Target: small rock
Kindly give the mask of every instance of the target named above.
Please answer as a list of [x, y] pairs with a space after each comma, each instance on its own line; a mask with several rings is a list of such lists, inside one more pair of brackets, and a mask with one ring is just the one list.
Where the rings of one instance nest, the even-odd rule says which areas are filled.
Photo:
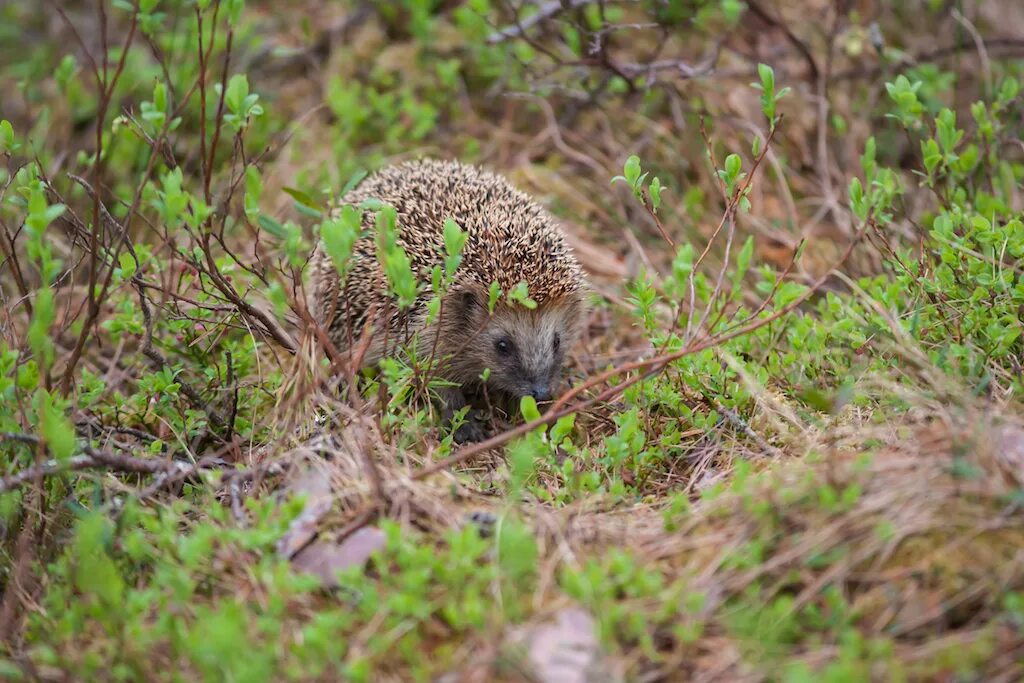
[[525, 647], [529, 665], [536, 680], [542, 683], [612, 683], [620, 679], [611, 670], [609, 663], [602, 654], [597, 635], [594, 621], [590, 614], [581, 608], [573, 607], [558, 611], [553, 622], [539, 624], [530, 628], [517, 639]]
[[1024, 485], [1024, 429], [1014, 425], [1004, 425], [996, 430], [996, 459], [1018, 485]]
[[308, 500], [302, 511], [291, 523], [288, 530], [277, 542], [276, 549], [279, 555], [289, 558], [293, 556], [311, 541], [317, 534], [319, 521], [331, 509], [332, 499], [328, 497], [321, 498]]
[[294, 474], [283, 489], [285, 495], [304, 495], [306, 499], [303, 509], [290, 524], [288, 530], [278, 541], [276, 548], [279, 555], [290, 558], [314, 538], [317, 532], [319, 521], [330, 510], [333, 500], [330, 477], [322, 466], [311, 466]]

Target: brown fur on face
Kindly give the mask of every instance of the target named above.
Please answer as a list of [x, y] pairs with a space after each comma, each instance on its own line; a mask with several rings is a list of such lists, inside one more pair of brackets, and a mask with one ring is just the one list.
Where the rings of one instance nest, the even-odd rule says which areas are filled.
[[488, 310], [486, 292], [476, 286], [453, 291], [446, 299], [447, 316], [443, 316], [438, 331], [439, 344], [448, 358], [440, 374], [460, 384], [468, 391], [478, 388], [485, 369], [490, 370], [486, 384], [488, 394], [515, 401], [528, 394], [538, 400], [549, 400], [557, 391], [566, 355], [579, 337], [583, 314], [583, 298], [578, 294], [547, 301], [533, 309], [517, 304], [498, 303], [493, 312]]

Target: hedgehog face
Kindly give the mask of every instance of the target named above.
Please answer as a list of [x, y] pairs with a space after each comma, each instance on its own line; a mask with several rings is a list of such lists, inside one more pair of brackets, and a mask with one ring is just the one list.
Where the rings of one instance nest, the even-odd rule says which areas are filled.
[[[578, 336], [580, 302], [572, 299], [544, 303], [532, 310], [519, 306], [498, 305], [492, 314], [473, 294], [463, 293], [462, 303], [462, 321], [471, 323], [468, 330], [464, 327], [465, 345], [462, 351], [456, 353], [452, 363], [459, 368], [458, 374], [468, 380], [477, 378], [488, 368], [487, 389], [515, 400], [528, 395], [539, 401], [550, 400], [556, 392], [564, 359]], [[472, 330], [478, 330], [474, 337]]]

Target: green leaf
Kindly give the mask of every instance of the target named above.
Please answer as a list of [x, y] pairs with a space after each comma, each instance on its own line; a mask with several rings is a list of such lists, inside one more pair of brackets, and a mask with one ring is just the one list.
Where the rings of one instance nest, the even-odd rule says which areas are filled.
[[742, 159], [736, 154], [729, 154], [726, 159], [724, 167], [730, 182], [734, 182], [738, 177], [742, 167]]
[[305, 192], [297, 188], [289, 187], [283, 187], [282, 190], [300, 204], [318, 211], [322, 208], [318, 202]]
[[226, 0], [224, 4], [226, 5], [227, 23], [230, 26], [234, 26], [238, 24], [245, 5], [244, 0]]
[[[247, 77], [243, 74], [237, 74], [229, 80], [227, 89], [223, 93], [224, 102], [229, 113], [223, 118], [234, 130], [239, 131], [247, 124], [249, 118], [263, 115], [263, 108], [258, 104], [259, 96], [254, 93], [250, 94]], [[216, 92], [221, 95], [221, 88], [219, 82], [215, 87]]]
[[128, 280], [132, 278], [136, 271], [136, 262], [134, 257], [128, 252], [122, 252], [118, 259], [122, 277], [126, 280]]
[[768, 65], [762, 63], [758, 65], [758, 72], [760, 79], [760, 84], [753, 86], [761, 91], [761, 98], [760, 98], [762, 110], [771, 125], [775, 123], [776, 102], [781, 95], [776, 96], [775, 91], [775, 78], [773, 69]]
[[627, 181], [634, 186], [640, 175], [641, 170], [639, 158], [637, 155], [630, 155], [624, 165], [624, 174]]
[[693, 269], [694, 253], [694, 246], [690, 243], [681, 244], [677, 249], [677, 253], [673, 261], [672, 267], [674, 279], [681, 292]]
[[1007, 77], [1001, 85], [998, 98], [1001, 104], [1006, 104], [1012, 102], [1017, 96], [1020, 91], [1020, 83], [1014, 77]]
[[418, 291], [418, 285], [412, 267], [412, 263], [404, 249], [398, 245], [397, 212], [393, 206], [385, 205], [378, 212], [376, 222], [378, 257], [382, 265], [387, 280], [392, 292], [396, 297], [399, 308], [407, 308], [415, 302]]
[[29, 346], [40, 366], [47, 368], [52, 364], [54, 353], [54, 347], [53, 340], [50, 334], [50, 328], [54, 321], [56, 316], [53, 291], [48, 287], [44, 287], [38, 290], [34, 304], [33, 315], [27, 334]]
[[284, 239], [288, 236], [288, 232], [285, 228], [279, 221], [265, 214], [261, 214], [258, 220], [258, 224], [263, 230], [280, 239]]
[[488, 298], [488, 310], [492, 314], [501, 295], [501, 289], [497, 281], [493, 281], [489, 287]]
[[358, 169], [349, 179], [342, 188], [339, 195], [343, 197], [356, 187], [369, 173], [363, 169]]
[[262, 193], [262, 178], [260, 172], [256, 166], [251, 165], [247, 167], [245, 175], [245, 186], [244, 209], [247, 216], [251, 219], [258, 215], [260, 211], [259, 203]]
[[54, 78], [60, 87], [62, 91], [66, 91], [73, 78], [78, 70], [78, 64], [74, 55], [69, 54], [64, 56], [60, 64], [54, 72]]
[[520, 398], [520, 411], [526, 421], [532, 421], [540, 418], [541, 416], [535, 400], [532, 396], [527, 395]]
[[347, 274], [354, 245], [361, 235], [362, 213], [359, 209], [350, 205], [344, 205], [338, 216], [327, 220], [321, 225], [320, 234], [324, 249], [341, 275]]
[[175, 228], [181, 223], [182, 215], [188, 207], [190, 198], [188, 192], [182, 189], [184, 179], [182, 169], [178, 167], [166, 173], [162, 180], [162, 189], [159, 193], [159, 199], [155, 202], [167, 227]]
[[767, 91], [774, 92], [775, 83], [774, 76], [774, 72], [772, 67], [763, 63], [759, 63], [757, 68], [762, 88]]
[[863, 221], [867, 219], [868, 207], [864, 199], [863, 187], [859, 178], [855, 177], [850, 180], [849, 190], [850, 204], [852, 210], [859, 220]]
[[943, 156], [940, 152], [938, 143], [933, 139], [929, 139], [921, 142], [922, 152], [922, 157], [925, 167], [926, 172], [931, 176], [937, 167], [942, 163]]
[[468, 233], [461, 228], [456, 221], [450, 218], [445, 220], [443, 231], [443, 236], [446, 254], [445, 267], [445, 272], [449, 279], [453, 277], [462, 261], [462, 253], [468, 238]]
[[24, 223], [32, 235], [39, 236], [43, 234], [50, 223], [63, 214], [66, 209], [64, 204], [48, 204], [41, 185], [36, 183], [32, 188], [28, 203], [28, 214]]
[[956, 116], [954, 112], [948, 108], [944, 108], [936, 119], [936, 130], [942, 151], [948, 155], [952, 153], [964, 135], [964, 131], [956, 129]]
[[154, 107], [161, 112], [167, 112], [167, 89], [166, 84], [159, 80], [154, 87], [153, 100]]
[[863, 189], [862, 184], [859, 178], [855, 177], [850, 181], [849, 190], [849, 196], [852, 204], [856, 205], [863, 201]]
[[107, 609], [123, 609], [122, 600], [125, 584], [116, 564], [107, 552], [108, 539], [111, 532], [111, 524], [102, 513], [90, 513], [79, 521], [75, 528], [73, 557], [76, 559], [73, 565], [75, 586], [85, 599], [97, 597]]
[[551, 429], [550, 436], [551, 442], [555, 444], [559, 444], [570, 434], [574, 427], [576, 415], [575, 413], [571, 413], [558, 419]]
[[514, 303], [518, 303], [531, 310], [535, 309], [537, 305], [536, 301], [529, 297], [528, 288], [526, 281], [521, 281], [508, 293], [508, 300]]
[[543, 427], [522, 438], [517, 439], [510, 444], [507, 450], [507, 454], [510, 473], [510, 489], [514, 491], [521, 488], [526, 481], [535, 471], [536, 456], [543, 446], [539, 434]]
[[297, 201], [293, 203], [295, 208], [300, 214], [316, 219], [320, 219], [323, 215], [323, 212], [317, 209]]
[[9, 153], [17, 150], [19, 146], [15, 144], [14, 132], [11, 123], [5, 119], [0, 121], [0, 153]]
[[661, 196], [662, 186], [659, 178], [655, 176], [652, 180], [648, 188], [651, 200], [652, 209], [656, 212], [660, 206], [661, 202]]
[[537, 568], [537, 561], [538, 553], [536, 541], [533, 534], [528, 526], [520, 521], [509, 517], [505, 517], [497, 530], [498, 563], [503, 579], [513, 586], [521, 585]]
[[611, 180], [611, 185], [620, 180], [627, 182], [630, 186], [634, 194], [639, 198], [639, 191], [647, 174], [641, 174], [640, 158], [636, 155], [630, 155], [627, 159], [624, 165], [623, 172], [624, 176], [616, 176]]
[[44, 441], [55, 458], [59, 460], [66, 460], [74, 453], [76, 442], [76, 437], [73, 426], [62, 409], [55, 405], [55, 401], [49, 392], [44, 389], [39, 389], [37, 396], [37, 404], [39, 412], [40, 430]]
[[230, 78], [224, 98], [226, 106], [230, 112], [239, 115], [244, 114], [243, 108], [249, 93], [249, 86], [246, 74], [236, 74]]

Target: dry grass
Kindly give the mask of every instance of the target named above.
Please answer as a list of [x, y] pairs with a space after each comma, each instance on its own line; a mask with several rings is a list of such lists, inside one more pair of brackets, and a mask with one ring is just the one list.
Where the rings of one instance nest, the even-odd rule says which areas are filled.
[[[664, 481], [648, 483], [648, 501], [608, 507], [596, 496], [562, 507], [507, 501], [488, 494], [499, 452], [458, 470], [418, 482], [412, 477], [424, 456], [395, 451], [376, 438], [361, 436], [357, 427], [322, 435], [274, 457], [292, 466], [292, 490], [329, 480], [330, 507], [314, 526], [329, 543], [350, 532], [359, 512], [378, 506], [359, 450], [370, 445], [376, 457], [388, 505], [379, 512], [431, 537], [470, 523], [470, 514], [500, 519], [507, 514], [522, 515], [538, 537], [540, 574], [528, 624], [543, 624], [569, 603], [557, 574], [620, 551], [637, 558], [665, 583], [706, 597], [702, 607], [687, 619], [702, 626], [701, 636], [685, 644], [672, 635], [677, 616], [655, 624], [652, 636], [658, 659], [622, 634], [602, 672], [628, 671], [632, 680], [764, 680], [774, 658], [800, 659], [815, 668], [835, 659], [840, 644], [827, 645], [799, 635], [794, 643], [760, 642], [736, 623], [737, 616], [786, 598], [786, 611], [760, 617], [779, 621], [815, 605], [829, 616], [831, 591], [840, 594], [849, 610], [845, 615], [865, 640], [885, 638], [893, 645], [892, 659], [879, 659], [870, 676], [885, 679], [900, 670], [912, 680], [933, 680], [964, 656], [985, 666], [986, 680], [1011, 681], [1021, 677], [1022, 645], [1012, 625], [993, 618], [1002, 611], [1001, 596], [1024, 585], [1024, 525], [1013, 497], [1024, 483], [1024, 427], [1005, 416], [975, 407], [919, 400], [903, 419], [876, 425], [870, 416], [851, 408], [816, 430], [804, 430], [773, 458], [737, 447], [717, 449], [710, 471], [663, 472]], [[466, 644], [454, 658], [468, 680], [500, 680], [506, 663], [494, 634]], [[669, 500], [656, 492], [684, 489], [687, 481], [697, 490], [716, 480], [726, 486], [718, 496], [702, 499], [666, 524]], [[656, 616], [667, 596], [663, 593], [616, 600], [625, 611]], [[729, 484], [736, 459], [752, 462], [759, 474], [745, 483]], [[824, 505], [823, 489], [841, 493], [854, 488], [859, 492], [845, 506]], [[756, 545], [762, 559], [745, 564]]]

